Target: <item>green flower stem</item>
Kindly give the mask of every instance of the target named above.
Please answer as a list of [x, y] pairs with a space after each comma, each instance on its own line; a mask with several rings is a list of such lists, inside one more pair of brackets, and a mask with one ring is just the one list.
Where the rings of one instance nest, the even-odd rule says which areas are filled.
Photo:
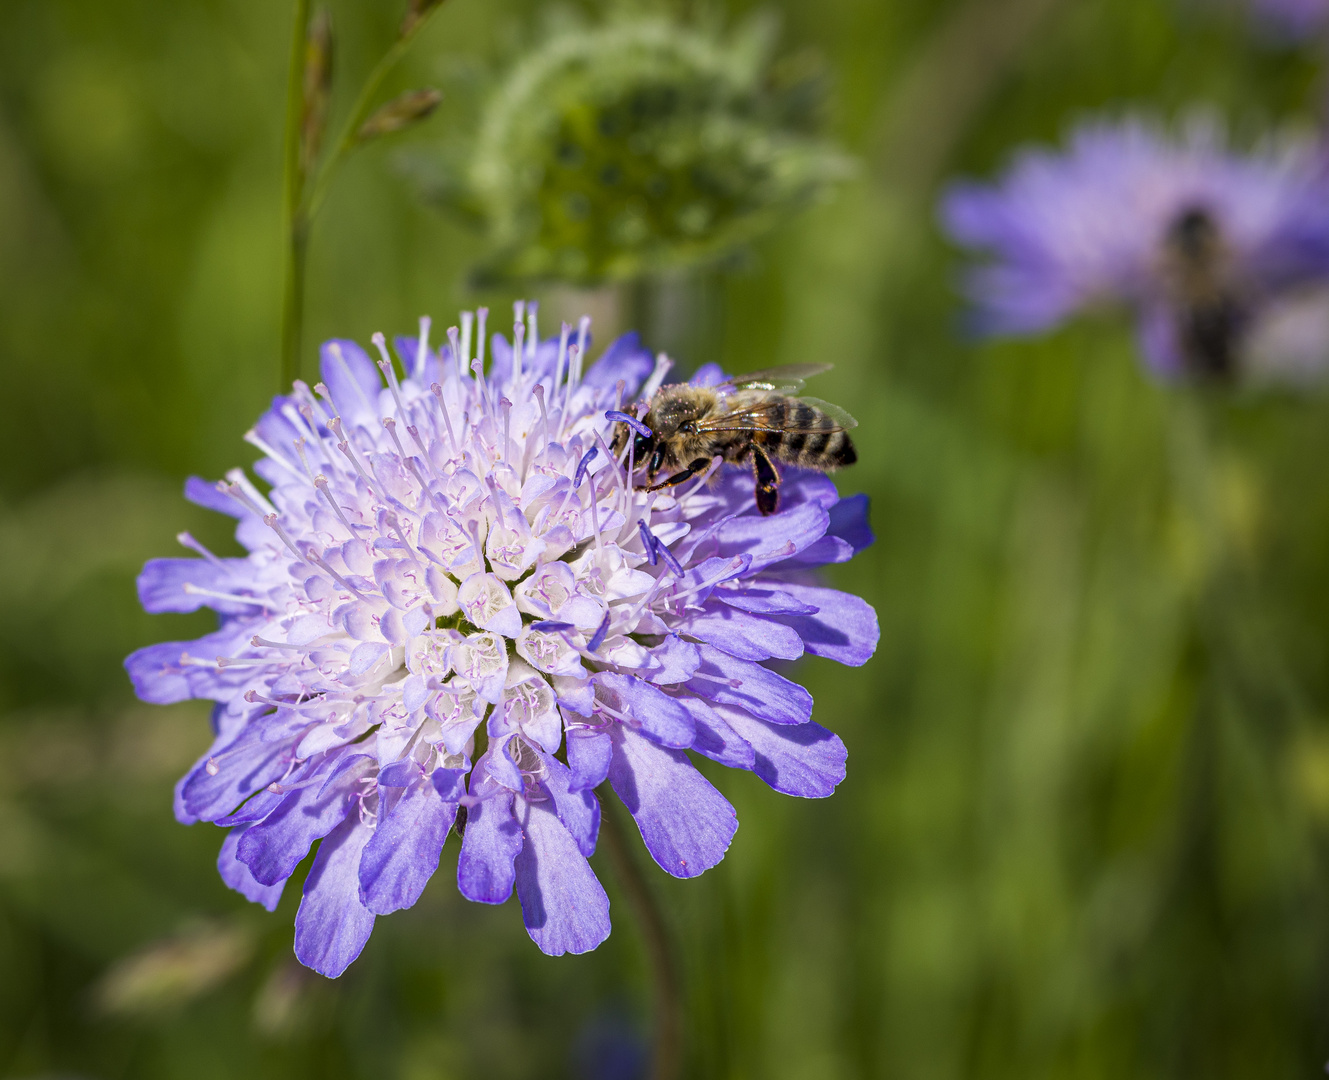
[[283, 342], [281, 383], [278, 392], [287, 393], [300, 374], [300, 359], [303, 325], [303, 305], [305, 289], [305, 275], [309, 228], [309, 221], [306, 215], [296, 211], [288, 227], [287, 267], [284, 294]]
[[305, 182], [304, 171], [301, 164], [301, 123], [303, 107], [304, 64], [310, 0], [296, 0], [288, 76], [283, 154], [283, 227], [286, 239], [284, 283], [280, 390], [288, 389], [298, 375], [302, 321], [304, 270], [308, 230], [307, 221], [299, 210]]
[[312, 219], [324, 201], [334, 171], [358, 142], [359, 130], [371, 113], [375, 99], [384, 80], [405, 53], [414, 39], [443, 5], [439, 3], [425, 12], [406, 34], [399, 36], [375, 66], [363, 85], [335, 143], [333, 148], [316, 175], [306, 206], [306, 215]]
[[648, 962], [652, 972], [655, 1028], [650, 1080], [676, 1080], [681, 1075], [682, 1053], [682, 994], [672, 943], [664, 915], [642, 873], [628, 841], [617, 799], [610, 796], [610, 787], [607, 782], [598, 789], [601, 807], [600, 837], [605, 841], [604, 848], [618, 882], [635, 914], [645, 944]]
[[359, 141], [358, 132], [370, 114], [383, 82], [405, 53], [411, 43], [443, 4], [437, 4], [424, 13], [405, 34], [399, 36], [370, 72], [332, 148], [318, 168], [311, 186], [300, 166], [300, 134], [303, 99], [303, 61], [308, 20], [309, 0], [297, 0], [288, 91], [284, 154], [285, 168], [284, 210], [287, 249], [283, 320], [282, 388], [287, 390], [300, 371], [300, 363], [307, 250], [311, 225], [323, 202], [336, 170]]
[[[1288, 716], [1309, 716], [1313, 711], [1307, 693], [1289, 665], [1270, 620], [1264, 590], [1223, 506], [1223, 448], [1214, 424], [1219, 388], [1194, 388], [1178, 391], [1169, 403], [1169, 457], [1181, 511], [1190, 517], [1201, 544], [1201, 566], [1192, 601], [1205, 643], [1211, 649], [1225, 681], [1246, 690], [1262, 680], [1273, 692], [1273, 698]], [[1250, 672], [1261, 672], [1258, 681]]]

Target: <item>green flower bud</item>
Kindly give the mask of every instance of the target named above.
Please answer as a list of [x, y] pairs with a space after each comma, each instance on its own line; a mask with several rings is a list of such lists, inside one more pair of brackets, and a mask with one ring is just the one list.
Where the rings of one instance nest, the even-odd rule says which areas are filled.
[[410, 37], [424, 22], [436, 7], [438, 7], [442, 0], [411, 0], [407, 11], [403, 18], [399, 33], [402, 38]]
[[331, 17], [326, 8], [320, 8], [311, 21], [307, 30], [303, 80], [303, 102], [300, 135], [300, 156], [302, 172], [308, 173], [317, 159], [325, 129], [333, 72], [333, 41]]
[[380, 107], [362, 124], [357, 133], [357, 138], [362, 141], [399, 131], [426, 118], [435, 110], [442, 99], [441, 91], [430, 88], [405, 92]]
[[583, 284], [622, 280], [717, 259], [746, 243], [849, 171], [847, 158], [806, 131], [817, 95], [815, 72], [771, 64], [770, 23], [754, 21], [731, 35], [706, 32], [660, 16], [619, 18], [597, 27], [571, 26], [556, 32], [515, 64], [484, 102], [473, 144], [442, 190], [445, 201], [482, 224], [493, 251], [481, 275], [492, 278], [555, 278]]

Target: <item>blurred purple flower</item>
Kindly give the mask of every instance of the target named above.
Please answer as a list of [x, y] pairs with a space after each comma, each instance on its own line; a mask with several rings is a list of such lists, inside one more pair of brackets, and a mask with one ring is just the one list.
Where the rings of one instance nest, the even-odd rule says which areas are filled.
[[572, 1074], [580, 1080], [640, 1080], [647, 1075], [650, 1056], [648, 1043], [627, 1015], [620, 1010], [611, 1009], [600, 1012], [583, 1025], [573, 1043]]
[[239, 469], [215, 487], [193, 478], [186, 496], [235, 517], [246, 558], [218, 558], [181, 534], [203, 558], [151, 560], [138, 581], [148, 611], [217, 610], [221, 629], [196, 641], [151, 645], [125, 661], [139, 696], [152, 703], [213, 699], [216, 742], [176, 788], [178, 820], [228, 826], [218, 866], [225, 883], [272, 911], [288, 878], [320, 839], [295, 923], [296, 956], [324, 975], [338, 976], [363, 948], [376, 916], [414, 905], [435, 869], [449, 829], [464, 822], [458, 868], [459, 890], [474, 902], [503, 903], [516, 888], [529, 934], [547, 954], [593, 950], [610, 932], [607, 896], [586, 861], [596, 846], [600, 807], [592, 790], [607, 779], [635, 818], [650, 853], [669, 874], [692, 878], [720, 861], [738, 825], [733, 808], [691, 763], [688, 750], [757, 774], [778, 792], [827, 797], [846, 774], [842, 741], [811, 720], [811, 695], [764, 664], [811, 653], [858, 666], [872, 655], [879, 635], [875, 613], [862, 599], [819, 585], [815, 568], [848, 559], [871, 539], [863, 496], [842, 500], [825, 475], [791, 473], [782, 489], [782, 512], [767, 519], [755, 512], [752, 477], [737, 469], [672, 493], [635, 490], [607, 447], [614, 411], [665, 374], [631, 334], [617, 340], [582, 377], [586, 330], [539, 342], [532, 308], [525, 326], [519, 310], [513, 345], [494, 335], [490, 371], [469, 358], [470, 321], [436, 354], [422, 338], [396, 341], [407, 377], [399, 380], [386, 354], [377, 366], [353, 341], [331, 341], [322, 348], [322, 384], [278, 398], [246, 438], [264, 453], [253, 469], [272, 489], [264, 496]]
[[1273, 34], [1282, 39], [1293, 41], [1308, 37], [1318, 32], [1329, 18], [1329, 0], [1249, 0], [1255, 17]]
[[[1320, 147], [1305, 141], [1270, 144], [1244, 156], [1227, 150], [1219, 125], [1196, 119], [1174, 137], [1155, 125], [1135, 118], [1118, 123], [1094, 121], [1077, 128], [1065, 153], [1025, 150], [998, 186], [958, 183], [943, 197], [943, 225], [957, 243], [991, 252], [992, 261], [969, 272], [967, 291], [976, 304], [978, 329], [993, 334], [1033, 334], [1053, 327], [1081, 310], [1104, 303], [1124, 303], [1135, 313], [1142, 353], [1160, 376], [1227, 377], [1254, 366], [1248, 354], [1262, 322], [1286, 305], [1302, 304], [1329, 280], [1329, 192]], [[1322, 366], [1329, 341], [1311, 343]], [[1276, 357], [1259, 361], [1268, 369], [1279, 366]], [[1304, 355], [1287, 365], [1307, 367]]]

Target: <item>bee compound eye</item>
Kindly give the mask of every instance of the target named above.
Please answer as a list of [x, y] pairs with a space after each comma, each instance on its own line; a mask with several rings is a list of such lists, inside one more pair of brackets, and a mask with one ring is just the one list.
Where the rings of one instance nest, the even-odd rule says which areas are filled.
[[638, 435], [635, 437], [634, 456], [639, 460], [644, 459], [651, 449], [651, 440], [645, 436]]

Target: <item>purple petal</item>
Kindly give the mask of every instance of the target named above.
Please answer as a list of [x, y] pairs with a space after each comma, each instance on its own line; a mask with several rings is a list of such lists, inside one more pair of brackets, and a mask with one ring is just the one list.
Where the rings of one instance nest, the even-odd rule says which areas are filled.
[[819, 798], [829, 796], [845, 777], [847, 752], [838, 736], [813, 722], [795, 726], [767, 724], [737, 709], [720, 706], [715, 710], [755, 751], [754, 772], [776, 791], [800, 797]]
[[185, 655], [213, 661], [217, 656], [232, 656], [247, 646], [253, 634], [252, 625], [243, 620], [235, 620], [220, 630], [193, 641], [160, 643], [137, 650], [123, 662], [139, 699], [152, 704], [170, 704], [195, 698], [223, 701], [232, 699], [252, 673], [244, 668], [219, 669], [211, 664], [204, 666], [182, 664]]
[[213, 823], [221, 827], [246, 826], [260, 821], [267, 817], [287, 796], [265, 789], [248, 799], [232, 813], [211, 819]]
[[719, 385], [726, 379], [724, 371], [717, 363], [707, 363], [698, 368], [688, 385], [707, 387]]
[[456, 815], [457, 804], [444, 802], [430, 779], [423, 777], [403, 792], [386, 815], [380, 815], [371, 840], [366, 846], [359, 868], [361, 899], [367, 909], [379, 916], [413, 906], [438, 866], [441, 852]]
[[[290, 762], [291, 742], [265, 742], [246, 733], [246, 741], [237, 740], [219, 751], [215, 746], [178, 784], [178, 816], [184, 824], [219, 819], [234, 810], [240, 803], [284, 774]], [[218, 753], [225, 753], [215, 773], [208, 772], [207, 764]]]
[[750, 770], [754, 764], [755, 757], [753, 748], [734, 731], [717, 712], [697, 697], [687, 696], [678, 699], [692, 714], [696, 727], [696, 736], [691, 748], [728, 767]]
[[547, 769], [543, 782], [549, 794], [558, 817], [575, 841], [579, 850], [583, 856], [589, 857], [595, 850], [600, 819], [600, 804], [592, 792], [583, 788], [572, 789], [573, 773], [552, 755], [540, 755]]
[[490, 368], [488, 378], [492, 385], [502, 385], [507, 383], [511, 376], [512, 366], [511, 360], [513, 348], [501, 333], [496, 332], [491, 335], [490, 348]]
[[564, 712], [565, 722], [570, 723], [575, 722], [568, 717], [568, 713], [584, 719], [594, 711], [594, 684], [581, 675], [554, 675], [553, 684], [559, 705]]
[[855, 550], [851, 544], [841, 538], [826, 535], [781, 563], [779, 569], [811, 568], [847, 562], [854, 556]]
[[295, 954], [301, 963], [330, 978], [336, 978], [360, 954], [372, 931], [375, 916], [360, 903], [358, 869], [364, 848], [373, 833], [360, 822], [358, 814], [352, 814], [323, 840], [304, 886], [304, 894], [295, 920]]
[[348, 424], [363, 424], [371, 427], [378, 422], [378, 398], [382, 383], [380, 371], [363, 349], [354, 341], [333, 338], [322, 346], [320, 367], [322, 379], [329, 391], [337, 411]]
[[495, 712], [491, 714], [488, 726], [489, 749], [482, 759], [480, 775], [487, 775], [499, 784], [511, 791], [520, 790], [523, 786], [522, 773], [512, 755], [514, 748], [512, 744], [516, 731], [501, 733], [499, 729], [504, 723]]
[[803, 640], [794, 629], [779, 622], [723, 605], [688, 613], [686, 617], [676, 621], [675, 628], [733, 656], [752, 661], [774, 658], [789, 660], [800, 658], [804, 650]]
[[288, 877], [307, 854], [315, 840], [328, 835], [348, 815], [358, 779], [369, 773], [375, 761], [366, 754], [341, 759], [324, 784], [305, 787], [291, 793], [261, 822], [247, 829], [239, 842], [237, 857], [249, 867], [256, 880], [264, 884], [274, 884]]
[[662, 644], [651, 649], [651, 659], [661, 666], [650, 671], [647, 675], [650, 682], [660, 685], [670, 685], [687, 681], [700, 665], [700, 655], [695, 645], [684, 641], [675, 634], [668, 634]]
[[735, 705], [769, 722], [780, 724], [797, 725], [809, 721], [813, 704], [811, 696], [803, 687], [758, 664], [730, 656], [709, 646], [701, 646], [703, 662], [688, 687], [700, 696], [711, 701]]
[[493, 904], [503, 903], [511, 893], [514, 881], [513, 861], [523, 845], [522, 829], [512, 814], [513, 796], [509, 791], [486, 796], [468, 808], [458, 868], [458, 886], [463, 895], [472, 901]]
[[[214, 819], [216, 824], [226, 827], [251, 824], [262, 820], [272, 813], [299, 783], [313, 778], [324, 764], [323, 756], [313, 757], [294, 769], [284, 773], [280, 778], [289, 788], [274, 792], [271, 785], [260, 790], [236, 809], [233, 813]], [[284, 761], [288, 767], [298, 747], [289, 743], [291, 752]], [[247, 737], [259, 733], [247, 729], [244, 733]]]
[[620, 378], [625, 382], [624, 394], [625, 400], [630, 398], [654, 369], [654, 359], [650, 351], [644, 348], [637, 331], [629, 331], [615, 340], [585, 374], [582, 384], [601, 389], [612, 389]]
[[407, 377], [415, 380], [425, 387], [440, 379], [438, 353], [433, 349], [419, 350], [419, 336], [396, 335], [393, 340], [394, 347], [403, 364]]
[[725, 558], [744, 553], [752, 553], [750, 572], [754, 573], [759, 569], [787, 558], [809, 547], [824, 535], [829, 523], [829, 513], [815, 502], [805, 502], [768, 517], [747, 513], [725, 522], [718, 531], [718, 557]]
[[458, 802], [465, 794], [466, 771], [462, 769], [452, 769], [436, 768], [431, 775], [430, 779], [441, 798], [446, 802]]
[[192, 612], [206, 605], [226, 614], [261, 615], [265, 609], [263, 600], [258, 598], [251, 602], [226, 600], [185, 589], [186, 585], [217, 592], [240, 592], [246, 588], [236, 584], [236, 577], [253, 571], [245, 559], [226, 560], [221, 566], [208, 560], [192, 558], [156, 558], [146, 563], [137, 580], [138, 595], [143, 608], [150, 613], [175, 612]]
[[566, 737], [567, 755], [572, 774], [569, 785], [569, 791], [580, 791], [597, 787], [607, 777], [612, 757], [613, 749], [610, 736], [605, 732], [587, 728], [575, 728], [568, 731]]
[[788, 593], [777, 589], [757, 587], [738, 592], [728, 590], [716, 590], [711, 597], [730, 606], [752, 614], [791, 614], [796, 615], [815, 614], [818, 609], [805, 603]]
[[528, 934], [545, 954], [584, 953], [595, 948], [608, 937], [610, 930], [608, 898], [578, 846], [546, 803], [531, 803], [518, 799], [527, 840], [516, 860], [516, 885]]
[[223, 842], [218, 860], [218, 868], [221, 878], [227, 886], [238, 892], [252, 902], [260, 904], [270, 912], [274, 911], [279, 901], [285, 885], [284, 880], [274, 885], [264, 885], [256, 881], [245, 864], [236, 858], [236, 849], [240, 838], [245, 830], [243, 826], [229, 830]]
[[184, 495], [187, 500], [206, 509], [212, 510], [233, 518], [241, 518], [249, 513], [238, 501], [217, 489], [216, 483], [191, 476], [186, 481]]
[[380, 769], [376, 777], [376, 783], [379, 788], [402, 788], [411, 786], [424, 775], [420, 765], [415, 760], [408, 758], [396, 761]]
[[[284, 458], [288, 465], [294, 465], [297, 457], [291, 452], [292, 444], [301, 437], [301, 432], [295, 428], [283, 414], [283, 409], [287, 407], [295, 408], [295, 403], [292, 397], [285, 395], [278, 395], [273, 398], [270, 406], [259, 418], [253, 426], [254, 432], [273, 450]], [[264, 459], [254, 465], [255, 472]]]
[[615, 692], [626, 710], [640, 725], [643, 733], [665, 746], [683, 748], [691, 745], [695, 732], [691, 715], [675, 700], [651, 684], [632, 676], [619, 673], [603, 672], [594, 677], [597, 682]]
[[826, 534], [846, 540], [857, 553], [874, 543], [875, 537], [869, 523], [869, 498], [865, 493], [841, 499], [828, 510], [830, 520]]
[[863, 665], [875, 652], [880, 634], [877, 617], [873, 608], [860, 597], [833, 589], [797, 584], [781, 584], [795, 597], [818, 608], [817, 615], [801, 616], [779, 616], [779, 621], [785, 623], [800, 635], [808, 652], [852, 666]]
[[676, 877], [695, 877], [721, 861], [738, 825], [733, 807], [694, 767], [683, 751], [661, 747], [619, 724], [614, 731], [614, 756], [608, 777], [614, 789], [636, 821], [644, 841], [653, 858], [667, 872]]

